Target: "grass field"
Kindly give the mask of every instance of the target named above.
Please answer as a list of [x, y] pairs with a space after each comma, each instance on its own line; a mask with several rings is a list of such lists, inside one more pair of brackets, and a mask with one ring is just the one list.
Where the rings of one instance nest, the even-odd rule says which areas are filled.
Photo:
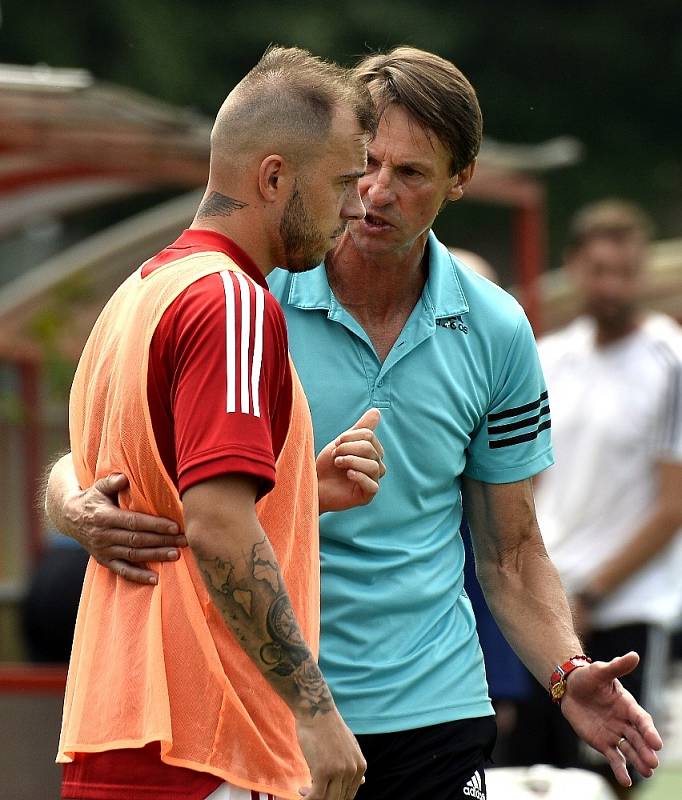
[[658, 775], [653, 779], [651, 783], [647, 783], [643, 788], [636, 796], [636, 800], [682, 800], [682, 764], [674, 768], [662, 766]]

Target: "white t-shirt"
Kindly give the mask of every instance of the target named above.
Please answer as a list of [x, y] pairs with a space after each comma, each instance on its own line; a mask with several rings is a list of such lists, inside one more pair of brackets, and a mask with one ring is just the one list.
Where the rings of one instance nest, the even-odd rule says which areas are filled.
[[[656, 462], [682, 462], [682, 330], [671, 318], [656, 314], [649, 316], [635, 332], [608, 347], [595, 347], [595, 323], [583, 317], [539, 342], [540, 356], [549, 391], [555, 464], [541, 476], [536, 492], [538, 517], [546, 546], [569, 594], [581, 589], [606, 561], [622, 550], [651, 513], [657, 493]], [[633, 622], [673, 624], [682, 612], [682, 530], [668, 546], [595, 608], [593, 623], [602, 628]]]

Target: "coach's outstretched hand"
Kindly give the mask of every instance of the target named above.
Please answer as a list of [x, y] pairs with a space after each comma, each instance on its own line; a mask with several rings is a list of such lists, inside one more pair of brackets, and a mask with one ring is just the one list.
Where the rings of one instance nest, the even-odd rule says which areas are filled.
[[639, 662], [639, 655], [633, 651], [607, 662], [596, 662], [574, 670], [567, 679], [567, 690], [560, 705], [563, 715], [582, 739], [605, 756], [619, 784], [625, 787], [632, 785], [626, 764], [626, 760], [645, 778], [651, 777], [659, 762], [656, 752], [662, 748], [662, 740], [654, 725], [651, 717], [622, 686], [618, 678], [633, 671]]
[[387, 473], [383, 460], [384, 452], [381, 444], [375, 433], [381, 417], [378, 409], [372, 408], [365, 412], [351, 428], [341, 434], [321, 451], [317, 459], [317, 470], [319, 489], [319, 512], [338, 511], [368, 504], [374, 497], [379, 489], [379, 480]]

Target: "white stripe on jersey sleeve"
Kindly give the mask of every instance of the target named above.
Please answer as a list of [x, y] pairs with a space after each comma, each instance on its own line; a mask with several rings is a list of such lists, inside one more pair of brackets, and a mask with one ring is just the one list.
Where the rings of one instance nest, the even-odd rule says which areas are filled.
[[226, 350], [226, 413], [232, 413], [236, 412], [235, 388], [236, 382], [235, 355], [235, 330], [236, 326], [235, 307], [235, 287], [229, 271], [224, 271], [220, 273], [223, 282], [225, 294]]
[[253, 404], [253, 412], [256, 417], [260, 417], [259, 395], [261, 370], [262, 364], [263, 342], [264, 297], [264, 292], [261, 286], [255, 284], [255, 311], [254, 334], [254, 345], [253, 360], [251, 372], [251, 388]]
[[[250, 282], [240, 273], [228, 271], [220, 272], [224, 284], [226, 307], [226, 413], [233, 413], [237, 412], [236, 384], [237, 373], [240, 377], [239, 410], [243, 413], [260, 417], [260, 407], [259, 396], [263, 349], [265, 295], [263, 288], [253, 283], [255, 304], [251, 303]], [[240, 304], [241, 320], [238, 345], [237, 334], [236, 304]], [[254, 332], [253, 358], [249, 358], [249, 345], [252, 325]]]
[[250, 410], [249, 393], [250, 393], [249, 378], [249, 350], [251, 315], [251, 302], [249, 286], [243, 275], [239, 273], [235, 273], [241, 295], [241, 333], [240, 366], [241, 406], [242, 413], [249, 414]]

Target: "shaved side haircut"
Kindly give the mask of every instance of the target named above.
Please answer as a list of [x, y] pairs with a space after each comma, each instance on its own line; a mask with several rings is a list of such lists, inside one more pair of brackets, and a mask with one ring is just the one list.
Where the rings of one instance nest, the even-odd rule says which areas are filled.
[[224, 156], [233, 157], [256, 152], [279, 153], [297, 163], [315, 156], [316, 149], [321, 151], [328, 137], [335, 112], [342, 108], [351, 109], [362, 133], [371, 138], [376, 133], [377, 119], [371, 96], [367, 88], [353, 72], [317, 57], [302, 49], [272, 46], [227, 97], [217, 116], [211, 135], [212, 158]]

